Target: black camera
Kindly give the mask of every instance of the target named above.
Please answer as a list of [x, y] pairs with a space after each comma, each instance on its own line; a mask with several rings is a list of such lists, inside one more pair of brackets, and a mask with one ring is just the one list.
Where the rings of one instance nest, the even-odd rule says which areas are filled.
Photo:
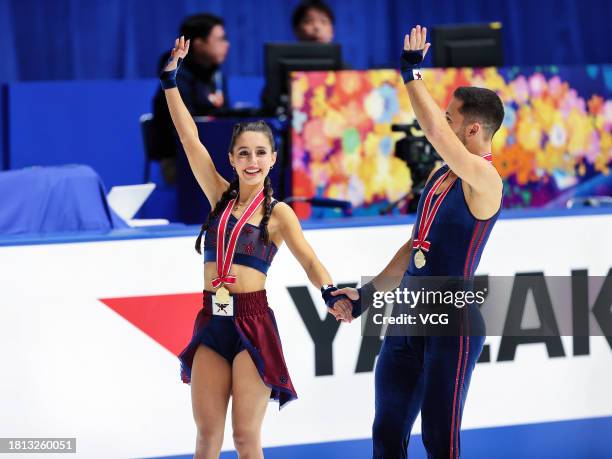
[[427, 178], [435, 166], [437, 161], [441, 161], [440, 157], [421, 131], [418, 123], [416, 120], [411, 124], [392, 124], [391, 129], [395, 132], [404, 132], [406, 137], [396, 142], [395, 149], [395, 156], [405, 161], [410, 169], [413, 184], [411, 192], [399, 201], [394, 204], [392, 208], [398, 205], [402, 205], [402, 201], [407, 201], [407, 212], [412, 213], [416, 212], [419, 198], [426, 183]]

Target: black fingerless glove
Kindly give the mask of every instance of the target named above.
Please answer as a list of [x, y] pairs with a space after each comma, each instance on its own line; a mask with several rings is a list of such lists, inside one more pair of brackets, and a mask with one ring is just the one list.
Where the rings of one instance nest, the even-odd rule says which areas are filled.
[[420, 65], [423, 61], [423, 54], [422, 50], [403, 50], [400, 59], [400, 68], [402, 77], [405, 84], [414, 80], [422, 80], [422, 75]]
[[334, 304], [341, 299], [348, 298], [345, 294], [342, 294], [334, 297], [331, 293], [334, 291], [338, 290], [338, 288], [332, 285], [333, 286], [325, 286], [321, 288], [322, 297], [325, 303], [328, 308], [333, 308]]
[[357, 319], [361, 314], [367, 310], [372, 303], [374, 294], [376, 291], [372, 281], [357, 289], [359, 296], [359, 300], [351, 300], [353, 306], [352, 311], [352, 316]]
[[179, 68], [183, 59], [179, 58], [177, 62], [177, 66], [175, 69], [168, 71], [163, 71], [160, 77], [160, 82], [163, 90], [165, 90], [177, 87], [176, 77]]

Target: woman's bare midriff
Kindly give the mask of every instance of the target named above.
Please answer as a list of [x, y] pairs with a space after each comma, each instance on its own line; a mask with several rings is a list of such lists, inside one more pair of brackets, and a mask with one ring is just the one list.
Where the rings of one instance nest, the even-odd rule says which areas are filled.
[[[256, 269], [241, 265], [233, 264], [231, 269], [230, 274], [237, 277], [235, 284], [225, 286], [232, 293], [242, 293], [258, 291], [265, 289], [265, 283], [267, 276]], [[212, 280], [217, 277], [217, 270], [215, 262], [208, 262], [204, 264], [204, 290], [211, 291], [216, 291], [212, 286]]]

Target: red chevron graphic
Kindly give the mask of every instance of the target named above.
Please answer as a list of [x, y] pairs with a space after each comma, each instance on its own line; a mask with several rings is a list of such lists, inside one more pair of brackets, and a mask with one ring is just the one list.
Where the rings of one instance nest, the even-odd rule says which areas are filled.
[[189, 293], [185, 294], [175, 294], [117, 298], [107, 298], [99, 300], [175, 355], [179, 354], [188, 343], [191, 337], [195, 318], [202, 305], [202, 293]]

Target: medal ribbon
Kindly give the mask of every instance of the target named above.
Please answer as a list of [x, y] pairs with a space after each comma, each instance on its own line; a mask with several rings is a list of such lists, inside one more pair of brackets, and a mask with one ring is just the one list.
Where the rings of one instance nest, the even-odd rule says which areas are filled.
[[451, 172], [450, 169], [439, 177], [429, 191], [424, 202], [423, 210], [419, 224], [418, 232], [413, 242], [413, 249], [417, 249], [421, 248], [425, 251], [428, 251], [430, 247], [430, 242], [426, 240], [430, 229], [436, 214], [441, 204], [453, 185], [456, 179], [453, 179], [446, 189], [440, 195], [431, 209], [430, 208], [433, 197], [438, 189]]
[[233, 228], [229, 238], [227, 251], [225, 247], [225, 235], [228, 221], [235, 203], [236, 199], [230, 200], [222, 214], [219, 223], [217, 234], [217, 253], [216, 260], [218, 277], [212, 280], [212, 286], [216, 288], [223, 284], [230, 285], [236, 283], [236, 276], [229, 275], [233, 260], [238, 238], [243, 227], [264, 200], [263, 186], [249, 204], [246, 209]]
[[[438, 210], [446, 196], [454, 184], [457, 178], [455, 177], [444, 191], [440, 195], [431, 209], [430, 208], [433, 197], [438, 189], [451, 172], [450, 169], [448, 171], [438, 178], [428, 193], [425, 200], [417, 234], [413, 242], [412, 248], [417, 249], [422, 248], [425, 252], [429, 251], [430, 246], [430, 242], [426, 240], [429, 232]], [[492, 162], [492, 156], [490, 153], [482, 157], [490, 163]]]

